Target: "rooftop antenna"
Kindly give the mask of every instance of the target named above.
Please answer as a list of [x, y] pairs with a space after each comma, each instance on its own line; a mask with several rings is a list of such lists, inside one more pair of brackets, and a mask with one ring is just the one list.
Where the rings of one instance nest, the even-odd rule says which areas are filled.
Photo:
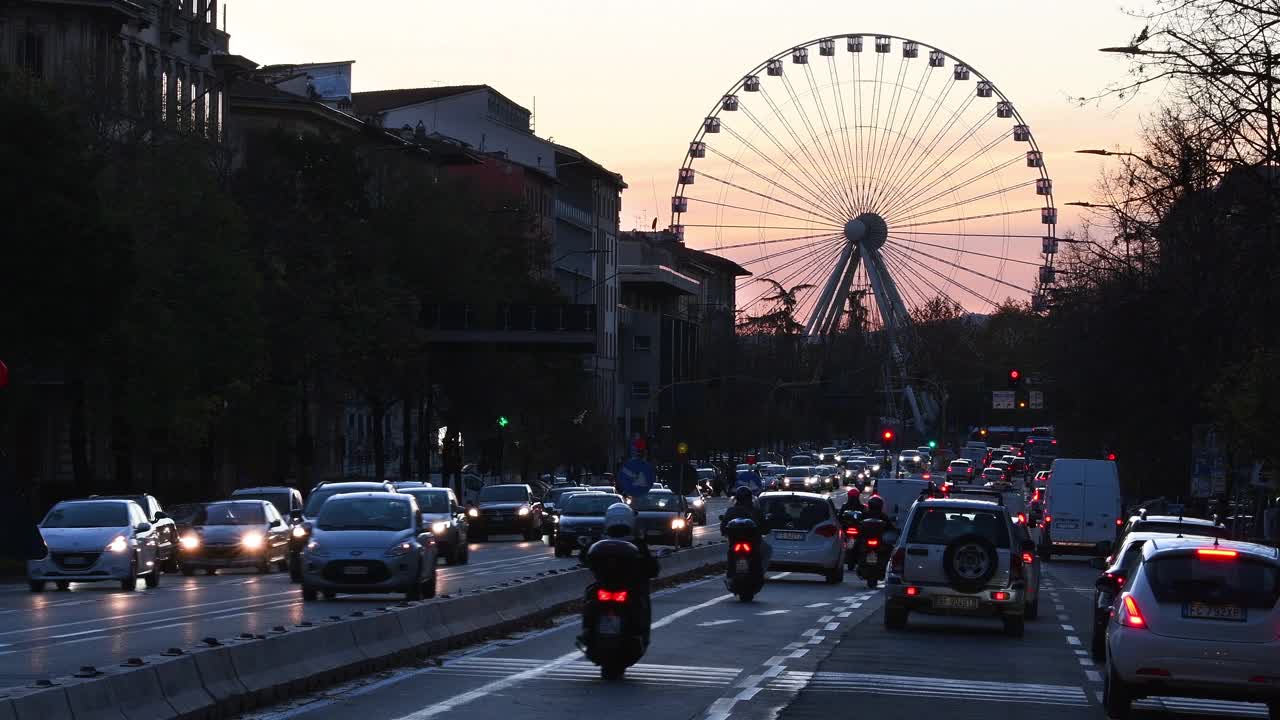
[[533, 96], [532, 108], [530, 118], [530, 131], [532, 134], [536, 134], [536, 96]]
[[222, 29], [224, 32], [228, 32], [227, 23], [227, 7], [228, 7], [226, 3], [224, 3], [223, 8], [223, 18]]

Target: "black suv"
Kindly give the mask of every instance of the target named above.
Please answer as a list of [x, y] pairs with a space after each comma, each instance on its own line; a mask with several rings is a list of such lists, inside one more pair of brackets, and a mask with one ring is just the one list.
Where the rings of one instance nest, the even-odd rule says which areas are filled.
[[479, 492], [476, 506], [468, 511], [472, 541], [485, 542], [491, 534], [521, 534], [525, 540], [539, 539], [542, 533], [542, 508], [529, 485], [523, 484], [486, 485]]

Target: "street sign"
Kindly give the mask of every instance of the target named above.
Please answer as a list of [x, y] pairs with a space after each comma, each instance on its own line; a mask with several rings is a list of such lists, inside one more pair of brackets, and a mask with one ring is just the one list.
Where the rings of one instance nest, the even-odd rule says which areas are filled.
[[1016, 391], [992, 391], [992, 405], [993, 409], [1015, 409], [1015, 401]]
[[1042, 391], [1031, 390], [1033, 391], [1029, 391], [1029, 403], [1031, 409], [1043, 409], [1044, 405], [1044, 397]]
[[656, 470], [652, 464], [642, 459], [634, 458], [624, 463], [618, 475], [618, 488], [626, 495], [636, 497], [646, 495], [656, 482]]

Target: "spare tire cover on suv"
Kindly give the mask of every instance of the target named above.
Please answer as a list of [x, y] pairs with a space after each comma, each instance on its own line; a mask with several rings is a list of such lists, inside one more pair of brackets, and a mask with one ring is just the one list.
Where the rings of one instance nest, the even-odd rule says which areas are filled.
[[946, 545], [943, 558], [943, 567], [952, 588], [959, 592], [972, 593], [981, 590], [997, 571], [999, 559], [994, 544], [986, 538], [977, 534], [969, 534], [958, 537]]

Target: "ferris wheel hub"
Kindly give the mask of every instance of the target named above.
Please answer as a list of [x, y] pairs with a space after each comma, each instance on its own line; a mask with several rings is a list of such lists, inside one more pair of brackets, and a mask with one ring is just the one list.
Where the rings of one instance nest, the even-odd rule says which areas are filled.
[[845, 223], [844, 230], [844, 236], [851, 243], [868, 250], [880, 249], [887, 239], [887, 224], [883, 218], [875, 213], [863, 213]]

